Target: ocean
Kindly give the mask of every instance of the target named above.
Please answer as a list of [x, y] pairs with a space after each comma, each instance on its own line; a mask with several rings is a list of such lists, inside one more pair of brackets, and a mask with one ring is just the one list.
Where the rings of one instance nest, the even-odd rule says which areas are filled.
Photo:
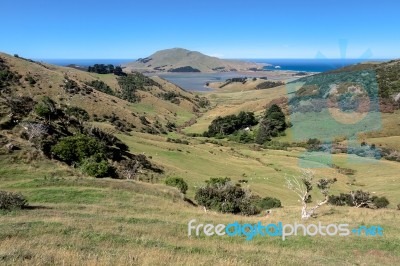
[[272, 65], [264, 67], [265, 70], [287, 70], [303, 72], [324, 72], [329, 71], [340, 68], [346, 66], [368, 61], [386, 61], [389, 59], [327, 59], [246, 59], [244, 60], [259, 63], [266, 63]]
[[[342, 67], [367, 61], [388, 61], [381, 59], [301, 59], [240, 59], [244, 61], [269, 64], [270, 65], [263, 68], [267, 71], [278, 70], [287, 70], [301, 72], [323, 72], [337, 69]], [[165, 73], [159, 74], [159, 76], [189, 91], [206, 91], [211, 90], [204, 85], [208, 82], [223, 81], [229, 78], [243, 76], [243, 73], [231, 72], [224, 73]], [[130, 62], [135, 61], [135, 59], [37, 59], [35, 60], [61, 66], [66, 66], [72, 64], [84, 67], [96, 64], [108, 64], [119, 65]], [[258, 75], [263, 72], [257, 72]], [[251, 77], [251, 75], [246, 76]]]
[[[332, 70], [340, 68], [345, 66], [367, 61], [386, 61], [389, 59], [240, 59], [240, 60], [259, 63], [264, 63], [269, 64], [272, 66], [267, 66], [263, 69], [268, 70], [289, 70], [303, 72], [323, 72]], [[105, 64], [122, 65], [122, 64], [135, 61], [137, 59], [34, 59], [37, 61], [45, 62], [51, 64], [62, 66], [66, 66], [72, 64], [85, 67], [96, 64]]]

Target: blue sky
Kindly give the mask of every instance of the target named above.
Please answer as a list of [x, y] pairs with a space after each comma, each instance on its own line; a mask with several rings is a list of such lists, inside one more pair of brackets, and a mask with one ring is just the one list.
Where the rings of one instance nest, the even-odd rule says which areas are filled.
[[348, 0], [304, 1], [279, 1], [253, 0], [241, 1], [175, 0], [163, 1], [147, 0], [143, 1], [125, 0], [104, 1], [100, 0], [2, 0], [0, 6], [1, 11], [0, 20], [2, 27], [0, 41], [0, 51], [12, 54], [17, 53], [22, 56], [32, 58], [137, 58], [147, 56], [160, 49], [181, 47], [225, 58], [315, 58], [318, 52], [329, 58], [340, 58], [339, 40], [347, 41], [346, 58], [359, 58], [368, 50], [372, 52], [372, 58], [400, 58], [400, 20], [398, 16], [400, 5], [399, 1], [354, 1]]

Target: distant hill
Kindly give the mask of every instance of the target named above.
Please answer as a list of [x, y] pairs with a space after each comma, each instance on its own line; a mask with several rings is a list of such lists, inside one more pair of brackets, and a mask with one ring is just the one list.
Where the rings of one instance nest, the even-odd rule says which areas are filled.
[[264, 65], [255, 63], [236, 60], [225, 60], [205, 55], [199, 52], [186, 50], [181, 48], [174, 48], [159, 51], [145, 58], [141, 58], [134, 62], [124, 64], [125, 70], [129, 72], [133, 70], [143, 72], [219, 72], [261, 70]]

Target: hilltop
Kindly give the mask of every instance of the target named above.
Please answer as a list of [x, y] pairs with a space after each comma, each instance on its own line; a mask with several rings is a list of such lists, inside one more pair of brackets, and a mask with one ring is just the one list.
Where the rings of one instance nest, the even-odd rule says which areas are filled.
[[128, 72], [132, 70], [143, 72], [218, 72], [241, 71], [249, 71], [262, 70], [263, 64], [254, 63], [235, 60], [225, 60], [205, 55], [199, 52], [187, 50], [182, 48], [174, 48], [170, 49], [162, 50], [144, 58], [141, 58], [134, 62], [122, 65], [127, 68], [124, 70]]

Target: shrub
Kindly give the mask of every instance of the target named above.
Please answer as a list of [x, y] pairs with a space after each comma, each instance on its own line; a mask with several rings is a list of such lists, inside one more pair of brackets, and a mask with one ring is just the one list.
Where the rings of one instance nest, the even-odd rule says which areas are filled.
[[36, 84], [36, 82], [34, 78], [30, 76], [26, 76], [28, 77], [25, 77], [25, 81], [28, 81], [30, 85], [32, 85]]
[[145, 116], [140, 116], [139, 118], [142, 124], [145, 125], [149, 125], [150, 123]]
[[70, 164], [75, 163], [81, 163], [83, 160], [95, 155], [102, 158], [105, 158], [105, 152], [106, 150], [104, 144], [100, 142], [95, 138], [87, 136], [80, 134], [76, 135], [62, 138], [57, 144], [52, 147], [52, 151], [57, 157], [66, 162]]
[[262, 209], [265, 209], [278, 208], [282, 206], [281, 203], [282, 202], [278, 199], [270, 197], [265, 197], [259, 201], [257, 205]]
[[374, 196], [373, 198], [372, 196], [372, 201], [374, 205], [378, 208], [386, 208], [389, 204], [389, 202], [387, 198], [385, 197], [380, 197]]
[[252, 196], [250, 192], [245, 190], [238, 185], [234, 185], [231, 183], [229, 178], [212, 178], [206, 182], [206, 186], [201, 187], [197, 190], [195, 195], [195, 199], [198, 203], [206, 208], [225, 213], [233, 213], [235, 214], [240, 213], [244, 215], [252, 215], [260, 213], [260, 210], [256, 204], [255, 196]]
[[5, 191], [0, 191], [0, 209], [5, 210], [9, 210], [20, 209], [26, 206], [27, 202], [25, 198], [22, 194], [9, 192]]
[[43, 104], [40, 103], [35, 106], [35, 113], [39, 116], [45, 118], [49, 118], [47, 117], [51, 116], [51, 112], [48, 107]]
[[81, 89], [77, 82], [68, 78], [69, 77], [65, 77], [65, 84], [63, 86], [64, 90], [68, 93], [75, 94], [79, 93], [81, 90]]
[[338, 196], [330, 195], [328, 201], [332, 205], [341, 206], [345, 206], [345, 205], [353, 207], [364, 208], [385, 208], [390, 204], [386, 197], [379, 197], [375, 196], [371, 197], [369, 192], [365, 192], [361, 190], [356, 191], [348, 193], [349, 194], [342, 193]]
[[254, 142], [254, 138], [253, 135], [248, 133], [249, 132], [243, 131], [238, 131], [229, 137], [229, 140], [241, 143], [250, 143]]
[[108, 175], [110, 168], [110, 167], [109, 163], [105, 160], [97, 156], [93, 156], [91, 157], [83, 160], [80, 166], [80, 169], [82, 172], [94, 177], [104, 177]]
[[224, 178], [210, 178], [210, 179], [205, 181], [207, 185], [212, 186], [223, 186], [229, 183], [231, 180], [232, 179], [226, 177]]
[[175, 187], [179, 189], [181, 193], [185, 194], [188, 189], [188, 184], [182, 179], [184, 178], [176, 177], [169, 177], [165, 180], [165, 184], [169, 186]]

